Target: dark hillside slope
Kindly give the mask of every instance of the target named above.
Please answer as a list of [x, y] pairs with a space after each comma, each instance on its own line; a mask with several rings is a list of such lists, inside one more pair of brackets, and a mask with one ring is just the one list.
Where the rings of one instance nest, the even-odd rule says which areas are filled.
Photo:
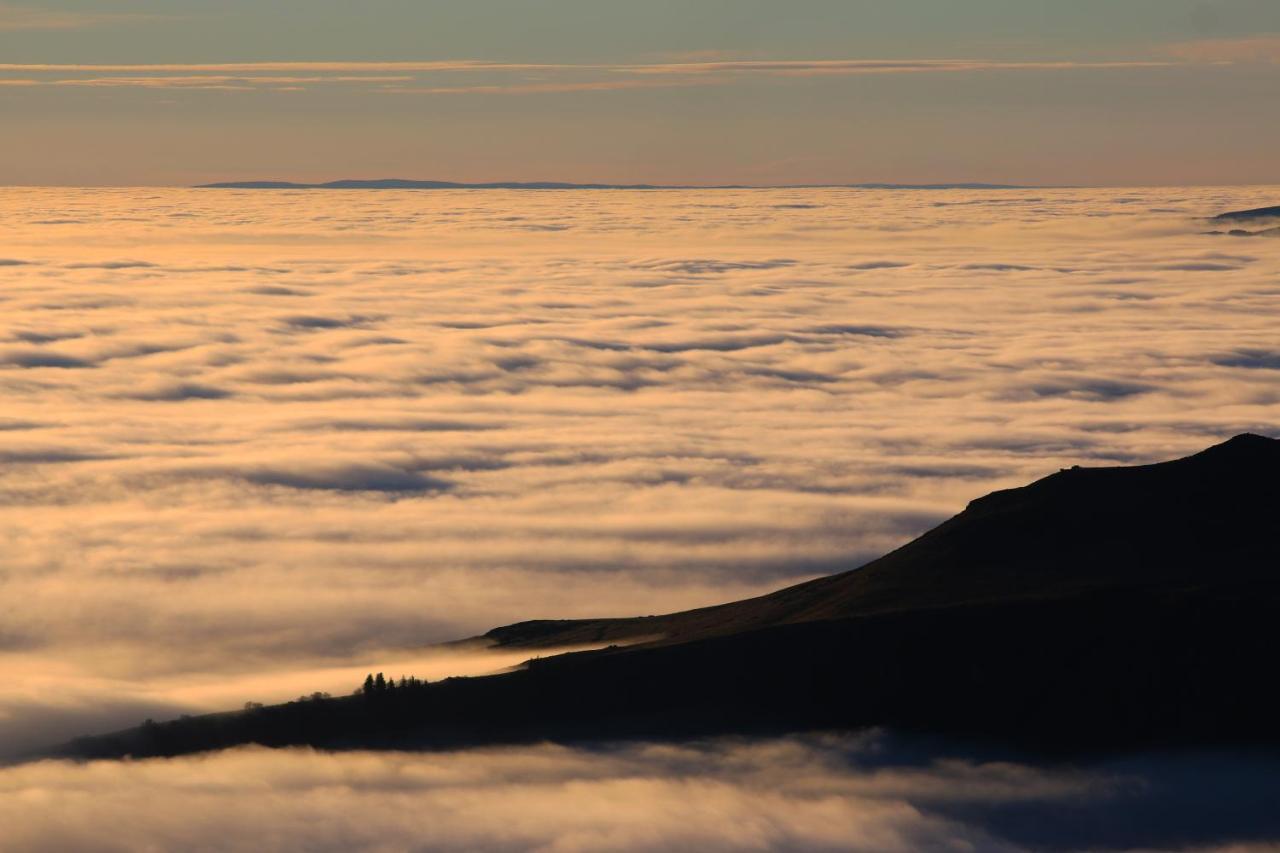
[[1241, 221], [1252, 221], [1266, 219], [1280, 219], [1280, 206], [1273, 206], [1247, 210], [1227, 212], [1213, 217], [1218, 221], [1236, 222]]
[[1277, 526], [1276, 513], [1280, 506], [1280, 440], [1246, 434], [1187, 458], [1148, 466], [1067, 469], [1022, 488], [998, 492], [973, 501], [965, 511], [901, 548], [858, 569], [788, 588], [759, 598], [664, 616], [638, 618], [525, 622], [493, 630], [484, 636], [504, 646], [533, 648], [637, 640], [671, 643], [782, 624], [981, 602], [1001, 602], [1050, 597], [1099, 588], [1171, 583], [1196, 578], [1254, 577], [1280, 564], [1280, 540], [1259, 533]]
[[1245, 435], [1184, 460], [1136, 468], [1074, 469], [975, 501], [964, 513], [864, 569], [719, 608], [618, 624], [662, 625], [673, 634], [664, 641], [549, 657], [508, 675], [455, 679], [387, 694], [293, 703], [241, 713], [187, 719], [76, 741], [63, 752], [74, 756], [170, 755], [248, 743], [330, 747], [440, 747], [529, 740], [691, 736], [881, 726], [994, 739], [1064, 753], [1181, 744], [1280, 743], [1280, 687], [1274, 677], [1280, 594], [1280, 441]]

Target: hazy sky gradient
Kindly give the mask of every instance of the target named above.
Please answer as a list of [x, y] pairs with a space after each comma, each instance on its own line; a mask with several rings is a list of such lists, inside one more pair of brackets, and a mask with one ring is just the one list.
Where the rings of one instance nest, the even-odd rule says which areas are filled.
[[194, 0], [0, 3], [0, 107], [7, 131], [0, 137], [0, 184], [179, 184], [221, 179], [278, 177], [305, 180], [387, 175], [463, 180], [550, 179], [623, 182], [746, 183], [983, 181], [1058, 184], [1280, 183], [1273, 142], [1280, 128], [1280, 5], [1270, 0], [969, 0], [795, 0], [786, 4], [759, 0], [443, 0], [439, 2], [302, 0], [198, 2]]

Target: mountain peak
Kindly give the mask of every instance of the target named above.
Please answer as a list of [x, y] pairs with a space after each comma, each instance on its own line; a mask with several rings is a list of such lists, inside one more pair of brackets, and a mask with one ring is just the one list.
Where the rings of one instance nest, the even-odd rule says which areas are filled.
[[1226, 212], [1213, 217], [1218, 221], [1249, 221], [1254, 220], [1280, 218], [1280, 206], [1273, 206], [1246, 210]]
[[1244, 469], [1250, 466], [1259, 465], [1280, 461], [1280, 439], [1272, 438], [1256, 433], [1242, 433], [1180, 461], [1190, 463], [1202, 463], [1210, 462], [1219, 466], [1228, 466], [1234, 469]]
[[1247, 432], [1189, 456], [1146, 465], [1067, 468], [1022, 487], [998, 491], [972, 501], [963, 513], [888, 555], [857, 568], [751, 600], [643, 620], [614, 619], [528, 624], [497, 629], [487, 636], [502, 644], [522, 646], [584, 644], [660, 636], [667, 643], [780, 624], [1014, 600], [1062, 598], [1092, 590], [1270, 579], [1278, 545], [1255, 534], [1270, 527], [1280, 499], [1280, 440]]
[[1209, 448], [1202, 452], [1209, 453], [1231, 449], [1234, 452], [1243, 452], [1247, 453], [1260, 452], [1273, 452], [1280, 448], [1280, 439], [1273, 438], [1255, 433], [1241, 433], [1219, 444]]

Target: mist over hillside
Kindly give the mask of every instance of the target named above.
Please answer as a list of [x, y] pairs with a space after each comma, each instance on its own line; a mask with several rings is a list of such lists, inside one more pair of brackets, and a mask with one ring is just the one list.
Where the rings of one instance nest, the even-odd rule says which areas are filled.
[[1280, 501], [1280, 440], [1246, 433], [1185, 459], [1138, 467], [1070, 468], [1020, 489], [998, 492], [973, 501], [965, 511], [891, 554], [849, 572], [800, 584], [763, 597], [659, 617], [524, 623], [489, 632], [484, 639], [539, 649], [608, 643], [607, 648], [538, 657], [511, 674], [437, 682], [369, 675], [355, 696], [335, 699], [319, 693], [285, 705], [157, 724], [66, 744], [58, 753], [89, 758], [176, 755], [254, 743], [275, 746], [432, 748], [529, 741], [770, 734], [886, 726], [938, 735], [967, 736], [1055, 754], [1087, 754], [1171, 746], [1279, 745], [1280, 689], [1259, 676], [1270, 653], [1267, 637], [1280, 606], [1280, 546], [1269, 531]]
[[3, 487], [11, 524], [4, 594], [24, 607], [9, 613], [2, 635], [12, 679], [0, 692], [15, 749], [153, 719], [350, 690], [370, 670], [442, 678], [450, 670], [421, 660], [424, 647], [523, 620], [658, 614], [750, 597], [869, 562], [951, 516], [979, 494], [1032, 481], [1065, 466], [1159, 461], [1277, 423], [1271, 293], [1277, 258], [1200, 233], [1208, 215], [1263, 206], [1277, 196], [1266, 189], [903, 193], [831, 190], [622, 194], [397, 193], [288, 196], [191, 191], [0, 190], [10, 218], [5, 260]]
[[[1242, 433], [1274, 435], [1274, 281], [1280, 270], [1266, 240], [1232, 240], [1202, 232], [1217, 213], [1274, 204], [1272, 189], [269, 193], [207, 190], [0, 190], [7, 216], [0, 493], [7, 510], [0, 751], [11, 759], [81, 735], [330, 693], [335, 708], [370, 671], [446, 681], [516, 665], [573, 639], [517, 627], [486, 653], [432, 646], [522, 622], [664, 615], [754, 597], [866, 565], [959, 513], [977, 496], [1029, 484], [1061, 469], [1143, 464], [1187, 455]], [[245, 810], [265, 802], [291, 821], [280, 844], [320, 832], [358, 846], [361, 839], [425, 831], [415, 816], [369, 834], [325, 805], [335, 778], [364, 803], [385, 796], [384, 772], [431, 775], [432, 761], [390, 753], [270, 753], [281, 774], [247, 798], [242, 782], [263, 759], [238, 754], [102, 765], [46, 762], [0, 774], [19, 804], [33, 789], [56, 794], [21, 824], [56, 848], [83, 847], [93, 815], [77, 790], [124, 817], [120, 837], [187, 847], [218, 821], [269, 838]], [[824, 768], [815, 789], [788, 794], [761, 813], [769, 785], [738, 788], [701, 752], [707, 797], [694, 800], [690, 816], [722, 803], [757, 846], [816, 846], [855, 827], [878, 828], [879, 850], [976, 843], [981, 849], [1045, 848], [1028, 830], [954, 822], [940, 802], [877, 787], [886, 773], [843, 765], [843, 747], [807, 747], [795, 767]], [[555, 827], [716, 849], [672, 822], [654, 836], [625, 835], [618, 815], [568, 821], [570, 804], [667, 764], [597, 764], [594, 748], [564, 747], [572, 758], [544, 784], [494, 774], [465, 789], [489, 810], [525, 789], [545, 803], [555, 826], [497, 827], [432, 821], [458, 848], [562, 840]], [[1258, 624], [1239, 608], [1265, 608], [1263, 595], [1200, 601], [1133, 594], [1094, 610], [1090, 643], [1131, 626], [1144, 638], [1167, 638], [1183, 617], [1222, 627], [1208, 635], [1227, 645]], [[1044, 655], [1068, 661], [1080, 638], [1074, 609], [989, 607], [991, 633], [967, 635], [998, 650], [1023, 649], [1046, 691], [1064, 679]], [[877, 645], [896, 637], [901, 656], [964, 675], [975, 646], [910, 638], [965, 635], [945, 612], [818, 638], [819, 622], [775, 627], [800, 644]], [[1180, 838], [1202, 845], [1267, 837], [1260, 807], [1248, 810], [1268, 770], [1217, 764], [1243, 816], [1223, 803], [1190, 810], [1185, 799], [1151, 799], [1145, 808], [1177, 811]], [[831, 674], [705, 638], [703, 650], [743, 661], [749, 680]], [[201, 800], [211, 821], [141, 807], [226, 769], [228, 785]], [[1147, 682], [1124, 675], [1161, 646], [1119, 643], [1105, 681], [1130, 692]], [[1019, 755], [967, 754], [980, 773], [1026, 777], [1043, 769]], [[1204, 761], [1147, 765], [1125, 784], [1203, 777]], [[569, 657], [542, 667], [567, 685], [618, 650]], [[489, 748], [518, 764], [541, 761], [542, 750], [524, 746], [464, 749], [447, 765], [460, 771]], [[923, 760], [930, 791], [959, 784], [943, 753]], [[637, 822], [675, 802], [669, 778], [639, 801]], [[948, 719], [991, 721], [998, 694], [972, 693], [968, 711]], [[774, 756], [776, 719], [738, 721]], [[853, 686], [888, 675], [855, 671], [833, 684], [854, 698]], [[690, 689], [714, 690], [726, 682], [691, 677]], [[1113, 778], [1105, 773], [1084, 785], [1097, 796]], [[742, 767], [743, 752], [723, 748], [727, 767]], [[1041, 647], [1025, 638], [1040, 631], [1060, 644]], [[658, 644], [630, 660], [662, 661]], [[1157, 848], [1172, 836], [1132, 835]]]

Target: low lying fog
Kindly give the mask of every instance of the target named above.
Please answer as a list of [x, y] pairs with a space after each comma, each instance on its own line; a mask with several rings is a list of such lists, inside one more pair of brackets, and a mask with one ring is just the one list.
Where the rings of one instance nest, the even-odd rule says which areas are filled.
[[860, 737], [825, 737], [570, 749], [551, 745], [444, 753], [339, 753], [251, 748], [179, 759], [75, 764], [48, 761], [0, 770], [0, 819], [7, 851], [270, 850], [351, 851], [618, 851], [685, 850], [1001, 851], [1183, 849], [1240, 853], [1277, 849], [1250, 840], [1280, 832], [1274, 804], [1280, 792], [1278, 759], [1215, 755], [1155, 756], [1087, 767], [1040, 767], [1015, 761], [973, 757], [921, 758], [940, 744], [913, 744], [870, 733]]
[[1272, 432], [1280, 421], [1279, 242], [1204, 235], [1208, 214], [1277, 202], [1278, 192], [1259, 189], [936, 193], [863, 191], [279, 193], [214, 191], [2, 189], [0, 376], [0, 718], [8, 749], [71, 731], [99, 731], [158, 717], [352, 688], [369, 669], [430, 677], [423, 647], [529, 618], [659, 613], [757, 594], [875, 558], [994, 489], [1020, 484], [1073, 464], [1139, 463], [1184, 454], [1244, 430]]

